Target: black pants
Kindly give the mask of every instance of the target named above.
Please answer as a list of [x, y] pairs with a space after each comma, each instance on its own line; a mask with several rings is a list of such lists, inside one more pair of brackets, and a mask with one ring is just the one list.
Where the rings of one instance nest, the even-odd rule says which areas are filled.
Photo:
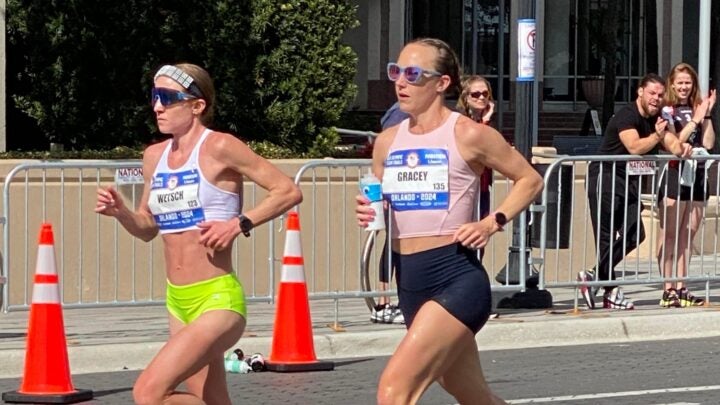
[[[645, 233], [643, 225], [640, 219], [640, 213], [643, 208], [639, 198], [636, 182], [631, 177], [626, 191], [625, 175], [614, 175], [609, 169], [600, 174], [598, 168], [591, 165], [589, 172], [588, 195], [591, 218], [597, 248], [598, 263], [597, 272], [599, 280], [616, 280], [614, 268], [645, 239]], [[615, 177], [614, 194], [612, 183]], [[606, 289], [614, 288], [609, 285]]]

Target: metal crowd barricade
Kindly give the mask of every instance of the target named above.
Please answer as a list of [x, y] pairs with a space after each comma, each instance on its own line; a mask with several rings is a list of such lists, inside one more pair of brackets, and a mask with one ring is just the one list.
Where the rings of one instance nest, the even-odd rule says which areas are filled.
[[[42, 222], [51, 222], [55, 232], [55, 250], [60, 283], [61, 300], [65, 307], [96, 307], [122, 305], [153, 305], [164, 303], [165, 275], [162, 243], [156, 239], [147, 244], [130, 235], [115, 219], [95, 214], [97, 189], [114, 183], [116, 169], [142, 169], [141, 161], [45, 161], [19, 164], [6, 175], [3, 193], [3, 243], [1, 276], [3, 280], [1, 309], [5, 311], [29, 308], [37, 247], [37, 233]], [[267, 226], [258, 227], [250, 238], [237, 238], [234, 248], [233, 264], [244, 285], [248, 300], [270, 302], [274, 294], [275, 261], [283, 254], [276, 252], [274, 221]], [[137, 207], [142, 194], [142, 184], [126, 184], [116, 186], [128, 206]], [[246, 204], [254, 205], [254, 201], [259, 198], [256, 184], [246, 182], [244, 190]]]
[[[617, 164], [631, 162], [655, 162], [657, 168], [652, 170], [652, 174], [639, 176], [640, 202], [646, 209], [638, 209], [645, 236], [638, 247], [629, 252], [615, 268], [617, 280], [597, 280], [586, 284], [596, 287], [612, 285], [661, 285], [665, 282], [683, 281], [703, 285], [706, 301], [709, 297], [710, 282], [720, 280], [718, 269], [718, 230], [720, 223], [720, 200], [718, 196], [720, 188], [720, 168], [713, 162], [720, 161], [720, 155], [696, 156], [693, 160], [706, 162], [707, 192], [710, 196], [702, 211], [702, 219], [696, 236], [691, 246], [693, 254], [685, 276], [677, 276], [677, 260], [673, 263], [672, 274], [667, 277], [660, 273], [658, 261], [659, 220], [667, 220], [667, 207], [659, 205], [657, 194], [660, 177], [669, 161], [678, 161], [673, 155], [624, 156], [593, 156], [558, 156], [545, 172], [541, 206], [545, 207], [546, 213], [540, 217], [539, 248], [534, 251], [535, 262], [540, 264], [540, 288], [567, 287], [579, 288], [580, 284], [576, 277], [579, 271], [593, 268], [598, 262], [596, 255], [600, 241], [595, 239], [591, 218], [591, 212], [586, 186], [590, 180], [587, 168], [590, 162], [604, 162], [612, 181], [598, 184], [602, 193], [614, 193], [625, 205], [629, 204], [627, 190], [616, 190]], [[662, 249], [672, 249], [677, 257], [680, 226], [675, 229], [674, 246], [663, 246]], [[611, 220], [622, 220], [621, 224], [627, 225], [628, 213], [624, 212], [622, 217], [614, 218], [615, 213], [611, 213]], [[563, 176], [571, 176], [572, 188], [563, 187]], [[616, 248], [627, 249], [629, 241], [625, 240]], [[546, 214], [556, 204], [554, 218]], [[562, 202], [568, 203], [569, 198], [569, 209], [560, 207]], [[570, 226], [564, 231], [560, 228], [568, 222]], [[568, 242], [564, 247], [560, 237], [566, 238]], [[629, 176], [625, 174], [626, 186]], [[577, 308], [577, 293], [574, 304]], [[676, 183], [666, 187], [677, 187]]]
[[[326, 159], [309, 162], [300, 168], [295, 177], [295, 183], [301, 186], [303, 193], [303, 203], [298, 206], [306, 276], [310, 299], [323, 299], [370, 298], [386, 295], [394, 295], [398, 292], [393, 288], [383, 292], [378, 287], [381, 247], [386, 243], [385, 232], [367, 232], [358, 227], [355, 215], [356, 197], [359, 192], [358, 180], [370, 167], [371, 159]], [[511, 225], [507, 225], [508, 232], [497, 233], [486, 248], [484, 263], [490, 276], [502, 271], [505, 276], [505, 284], [493, 283], [492, 290], [521, 290], [525, 288], [525, 270], [520, 270], [520, 284], [510, 284], [505, 272], [509, 271], [506, 266], [512, 236]], [[491, 206], [497, 205], [510, 188], [510, 182], [496, 180], [492, 188]], [[526, 218], [521, 216], [520, 250], [525, 251]], [[388, 254], [388, 268], [392, 268], [392, 257]], [[529, 263], [522, 262], [526, 270]], [[381, 240], [371, 239], [377, 237]]]

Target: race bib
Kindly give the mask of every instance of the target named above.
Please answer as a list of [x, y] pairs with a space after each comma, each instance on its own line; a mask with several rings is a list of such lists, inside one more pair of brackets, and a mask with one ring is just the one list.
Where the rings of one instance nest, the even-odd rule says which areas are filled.
[[385, 165], [382, 183], [383, 194], [395, 210], [447, 210], [449, 206], [449, 161], [447, 149], [434, 148], [432, 149], [421, 149], [399, 150], [391, 152], [385, 161]]
[[193, 227], [198, 223], [204, 221], [204, 212], [199, 200], [199, 183], [200, 179], [198, 170], [191, 170], [175, 173], [158, 173], [153, 179], [148, 204], [161, 231], [179, 230]]
[[627, 171], [628, 175], [634, 176], [645, 175], [651, 175], [655, 173], [656, 169], [656, 161], [629, 161], [627, 164]]

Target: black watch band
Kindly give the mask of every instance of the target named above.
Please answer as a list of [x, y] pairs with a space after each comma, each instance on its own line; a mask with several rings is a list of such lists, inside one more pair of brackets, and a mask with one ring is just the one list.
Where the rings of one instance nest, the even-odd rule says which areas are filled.
[[253, 229], [254, 225], [252, 221], [247, 217], [243, 214], [241, 214], [237, 217], [239, 218], [239, 223], [240, 229], [243, 234], [246, 238], [250, 236], [250, 231]]

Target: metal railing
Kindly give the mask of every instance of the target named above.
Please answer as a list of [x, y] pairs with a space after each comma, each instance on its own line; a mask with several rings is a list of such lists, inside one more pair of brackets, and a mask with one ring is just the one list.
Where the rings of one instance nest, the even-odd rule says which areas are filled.
[[[161, 244], [140, 242], [128, 233], [113, 219], [94, 214], [97, 188], [114, 183], [113, 171], [123, 168], [141, 168], [140, 161], [79, 161], [75, 162], [38, 162], [18, 165], [6, 175], [3, 193], [3, 252], [0, 278], [4, 311], [29, 308], [35, 249], [35, 231], [46, 220], [56, 226], [56, 252], [63, 304], [67, 307], [87, 307], [125, 305], [152, 305], [164, 302], [165, 270]], [[544, 167], [545, 190], [531, 209], [534, 215], [528, 227], [525, 215], [519, 216], [519, 247], [512, 246], [513, 232], [496, 233], [487, 248], [483, 263], [490, 274], [503, 273], [508, 281], [510, 251], [530, 252], [519, 261], [520, 284], [492, 282], [493, 291], [523, 290], [531, 265], [539, 276], [540, 288], [579, 287], [576, 272], [595, 266], [598, 243], [594, 236], [585, 184], [589, 181], [587, 166], [589, 162], [605, 162], [611, 166], [630, 161], [653, 161], [661, 166], [675, 158], [668, 156], [552, 156], [555, 160]], [[367, 299], [397, 293], [394, 289], [383, 291], [378, 290], [379, 248], [384, 243], [373, 238], [373, 249], [365, 231], [356, 226], [355, 197], [358, 192], [357, 181], [370, 166], [370, 159], [327, 159], [308, 162], [298, 169], [294, 180], [303, 190], [304, 202], [296, 208], [299, 212], [307, 283], [310, 299]], [[720, 281], [717, 233], [720, 226], [720, 199], [712, 197], [704, 209], [702, 222], [694, 245], [699, 251], [692, 260], [687, 275], [666, 277], [656, 272], [658, 223], [661, 214], [655, 194], [659, 170], [637, 181], [647, 190], [641, 197], [648, 209], [641, 216], [648, 237], [618, 265], [618, 280], [596, 280], [592, 286], [643, 284], [658, 284], [669, 281], [703, 282], [708, 296], [711, 281]], [[277, 239], [283, 232], [282, 221], [273, 221], [254, 230], [251, 239], [239, 238], [234, 245], [233, 263], [251, 301], [272, 302], [282, 246]], [[511, 182], [497, 177], [491, 189], [491, 206], [497, 206], [513, 186]], [[128, 204], [137, 207], [143, 184], [118, 185]], [[244, 194], [250, 206], [261, 197], [261, 193], [253, 183], [244, 186]], [[720, 178], [716, 164], [710, 171], [710, 190], [714, 196], [720, 188]], [[718, 160], [720, 156], [697, 157], [698, 161]], [[607, 193], [613, 190], [612, 183], [603, 186]]]
[[[396, 289], [378, 290], [380, 247], [387, 244], [386, 231], [367, 232], [358, 227], [355, 218], [355, 197], [359, 193], [358, 180], [370, 168], [371, 159], [328, 159], [308, 162], [299, 169], [295, 177], [295, 183], [303, 187], [304, 202], [297, 207], [302, 226], [305, 266], [311, 299], [323, 299], [364, 298], [371, 306], [372, 298], [387, 295], [396, 295]], [[528, 262], [521, 261], [519, 284], [511, 284], [508, 274], [512, 270], [505, 266], [510, 249], [512, 232], [505, 232], [492, 239], [486, 249], [485, 264], [489, 271], [503, 273], [504, 283], [492, 283], [493, 290], [519, 291], [525, 288]], [[519, 251], [526, 251], [526, 217], [521, 216]], [[491, 194], [507, 194], [511, 186], [509, 181], [496, 181]], [[333, 234], [330, 228], [335, 228], [342, 237], [328, 237]], [[388, 255], [388, 268], [392, 268], [392, 255]], [[481, 212], [478, 201], [476, 213]], [[375, 242], [384, 237], [384, 243]], [[331, 183], [337, 187], [331, 188]]]
[[[674, 261], [671, 275], [665, 276], [659, 271], [658, 256], [665, 252], [658, 249], [672, 250], [677, 258], [679, 235], [684, 223], [676, 227], [673, 246], [665, 246], [657, 240], [664, 235], [660, 224], [668, 222], [668, 208], [657, 199], [658, 185], [669, 161], [679, 161], [673, 155], [633, 156], [599, 156], [559, 156], [545, 171], [541, 205], [545, 208], [545, 215], [541, 218], [539, 234], [539, 249], [534, 251], [541, 275], [540, 288], [575, 287], [585, 284], [594, 287], [625, 285], [658, 285], [668, 282], [682, 281], [702, 284], [708, 299], [711, 281], [720, 281], [718, 262], [718, 231], [720, 227], [720, 200], [717, 196], [720, 186], [719, 165], [712, 165], [720, 156], [713, 155], [693, 157], [693, 160], [706, 162], [705, 175], [707, 183], [705, 191], [709, 194], [709, 202], [703, 205], [701, 222], [694, 241], [690, 241], [691, 252], [696, 253], [688, 265], [686, 275], [677, 275], [678, 261]], [[586, 186], [590, 181], [590, 171], [586, 169], [590, 162], [596, 162], [601, 171], [597, 179], [600, 197], [604, 192], [606, 198], [616, 198], [625, 206], [637, 206], [637, 212], [622, 210], [610, 213], [610, 222], [617, 222], [624, 233], [634, 214], [640, 218], [633, 231], [643, 228], [645, 236], [633, 250], [632, 242], [622, 238], [622, 243], [614, 248], [630, 251], [615, 268], [618, 278], [614, 280], [598, 280], [588, 283], [582, 283], [576, 279], [578, 271], [597, 267], [599, 263], [596, 253], [600, 246], [600, 237], [596, 238], [592, 225], [592, 214], [600, 223], [602, 212], [592, 212]], [[638, 176], [636, 180], [640, 193], [628, 193], [631, 175], [619, 168], [629, 162], [653, 162], [656, 167], [647, 174]], [[680, 186], [667, 181], [664, 189]], [[612, 238], [609, 253], [613, 254]]]
[[[60, 278], [61, 301], [65, 307], [91, 307], [125, 305], [153, 305], [164, 303], [165, 277], [162, 244], [155, 241], [144, 243], [133, 237], [115, 220], [94, 213], [98, 189], [114, 183], [115, 171], [119, 169], [142, 169], [141, 161], [73, 161], [69, 162], [37, 162], [20, 164], [7, 173], [3, 190], [2, 245], [2, 267], [0, 275], [3, 279], [1, 309], [5, 311], [29, 308], [32, 291], [31, 283], [36, 257], [36, 233], [42, 222], [49, 222], [54, 226], [57, 269]], [[250, 301], [272, 301], [274, 293], [274, 273], [276, 259], [274, 221], [254, 231], [252, 237], [235, 240], [233, 265], [240, 278], [245, 281], [245, 291]], [[137, 207], [142, 193], [142, 184], [116, 185], [129, 207]], [[244, 187], [245, 198], [251, 205], [258, 198], [257, 185], [250, 183]], [[258, 277], [259, 268], [267, 272]], [[268, 243], [258, 242], [268, 236]]]

